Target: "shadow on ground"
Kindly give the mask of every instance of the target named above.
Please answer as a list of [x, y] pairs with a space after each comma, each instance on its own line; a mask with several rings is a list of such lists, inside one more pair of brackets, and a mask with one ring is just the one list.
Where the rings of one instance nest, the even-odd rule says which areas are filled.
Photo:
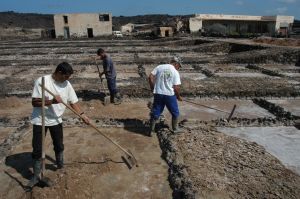
[[[24, 178], [27, 180], [30, 180], [33, 174], [31, 169], [29, 168], [32, 168], [32, 159], [31, 152], [22, 152], [24, 153], [14, 154], [6, 157], [6, 158], [5, 162], [6, 166], [13, 168], [16, 171]], [[51, 164], [46, 164], [45, 166], [46, 170], [50, 170], [55, 171], [56, 169], [56, 167], [54, 165], [55, 161], [52, 157], [48, 156], [46, 156], [46, 159], [51, 162], [53, 163]], [[23, 188], [25, 187], [22, 182], [7, 171], [4, 172], [8, 175], [8, 176], [14, 180]]]
[[[124, 129], [128, 131], [133, 133], [142, 135], [147, 136], [150, 129], [150, 126], [149, 121], [142, 120], [138, 119], [117, 119], [115, 120], [119, 123], [123, 123], [124, 125]], [[155, 130], [156, 133], [160, 128], [165, 128], [169, 127], [162, 121], [159, 121], [156, 125]]]

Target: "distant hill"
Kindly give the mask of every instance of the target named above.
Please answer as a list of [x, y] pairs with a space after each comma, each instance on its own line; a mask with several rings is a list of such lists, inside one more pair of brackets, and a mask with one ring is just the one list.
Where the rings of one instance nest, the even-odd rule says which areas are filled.
[[[49, 29], [54, 28], [54, 22], [52, 14], [47, 14], [25, 13], [19, 13], [11, 11], [7, 12], [0, 12], [0, 27], [8, 28], [9, 27], [35, 28], [45, 28]], [[128, 23], [141, 24], [152, 24], [161, 26], [166, 25], [172, 25], [176, 18], [181, 20], [187, 22], [192, 15], [179, 15], [175, 16], [164, 14], [158, 14], [154, 15], [148, 15], [126, 16], [113, 16], [113, 25], [114, 29], [120, 29], [120, 26], [124, 25]], [[295, 29], [299, 27], [300, 21], [295, 19], [294, 25]]]
[[[0, 12], [0, 27], [8, 28], [11, 27], [34, 28], [41, 28], [50, 29], [54, 28], [54, 22], [52, 14], [46, 14], [24, 13], [18, 13], [11, 11], [7, 12]], [[139, 15], [137, 16], [113, 16], [113, 25], [114, 29], [120, 29], [120, 25], [121, 26], [128, 23], [141, 24], [149, 24], [164, 25], [168, 25], [174, 23], [174, 18], [178, 18], [182, 20], [187, 20], [191, 15], [180, 16], [162, 15]]]
[[25, 13], [18, 13], [11, 11], [7, 12], [0, 12], [0, 27], [7, 28], [13, 27], [32, 28], [41, 28], [50, 29], [54, 28], [54, 24], [53, 15], [49, 14], [45, 14]]
[[120, 26], [124, 25], [128, 23], [141, 24], [151, 24], [161, 26], [166, 26], [173, 25], [175, 21], [175, 19], [179, 19], [183, 21], [187, 21], [192, 15], [175, 15], [177, 16], [157, 14], [155, 15], [147, 15], [127, 16], [128, 17], [123, 16], [113, 17], [113, 27], [116, 29], [120, 29]]

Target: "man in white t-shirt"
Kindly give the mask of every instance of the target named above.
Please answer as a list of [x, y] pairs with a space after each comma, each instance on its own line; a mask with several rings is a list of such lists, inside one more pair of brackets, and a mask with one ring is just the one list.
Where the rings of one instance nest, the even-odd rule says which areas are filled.
[[[72, 66], [66, 62], [64, 62], [59, 64], [53, 74], [44, 76], [45, 83], [45, 87], [53, 93], [55, 94], [55, 98], [46, 91], [45, 92], [45, 128], [47, 133], [48, 128], [53, 142], [56, 159], [57, 168], [59, 169], [63, 167], [63, 153], [64, 149], [63, 140], [63, 135], [62, 116], [66, 108], [61, 102], [69, 103], [72, 108], [83, 117], [84, 122], [89, 125], [89, 119], [84, 113], [81, 109], [78, 103], [78, 99], [76, 94], [72, 86], [68, 80], [73, 73]], [[35, 186], [40, 180], [41, 169], [42, 145], [42, 119], [41, 115], [42, 97], [42, 88], [41, 90], [42, 76], [35, 81], [32, 96], [32, 103], [33, 109], [31, 121], [33, 125], [33, 133], [32, 144], [33, 150], [32, 154], [33, 162], [33, 167], [34, 175], [28, 185], [30, 187]]]
[[171, 60], [169, 64], [165, 64], [159, 65], [153, 70], [149, 76], [149, 83], [150, 87], [153, 92], [154, 96], [153, 106], [152, 106], [150, 122], [150, 128], [148, 136], [151, 136], [151, 134], [155, 129], [155, 125], [159, 117], [163, 111], [165, 106], [166, 106], [169, 111], [172, 115], [172, 127], [174, 134], [179, 132], [178, 126], [178, 122], [179, 112], [177, 100], [182, 101], [179, 90], [179, 87], [181, 84], [180, 76], [178, 71], [181, 66], [181, 59], [175, 55]]

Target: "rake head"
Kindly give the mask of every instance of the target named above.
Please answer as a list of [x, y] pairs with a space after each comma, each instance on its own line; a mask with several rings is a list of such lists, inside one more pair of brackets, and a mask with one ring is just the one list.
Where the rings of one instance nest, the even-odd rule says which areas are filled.
[[135, 157], [134, 156], [131, 151], [128, 150], [128, 153], [131, 155], [126, 154], [125, 156], [121, 156], [121, 157], [123, 161], [129, 169], [131, 169], [135, 166], [136, 167], [138, 167], [137, 161]]

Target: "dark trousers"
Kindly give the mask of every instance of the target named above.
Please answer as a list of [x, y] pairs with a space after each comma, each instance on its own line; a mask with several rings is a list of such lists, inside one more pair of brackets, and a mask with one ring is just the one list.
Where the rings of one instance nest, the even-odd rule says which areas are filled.
[[[46, 133], [49, 128], [53, 144], [55, 153], [58, 154], [58, 153], [63, 151], [64, 150], [63, 139], [63, 130], [62, 123], [54, 126], [46, 126], [45, 129]], [[33, 146], [32, 158], [37, 160], [41, 158], [42, 156], [42, 126], [38, 125], [33, 125], [33, 129], [32, 148]]]
[[118, 91], [116, 85], [116, 77], [112, 78], [107, 78], [107, 86], [111, 96], [115, 96]]

